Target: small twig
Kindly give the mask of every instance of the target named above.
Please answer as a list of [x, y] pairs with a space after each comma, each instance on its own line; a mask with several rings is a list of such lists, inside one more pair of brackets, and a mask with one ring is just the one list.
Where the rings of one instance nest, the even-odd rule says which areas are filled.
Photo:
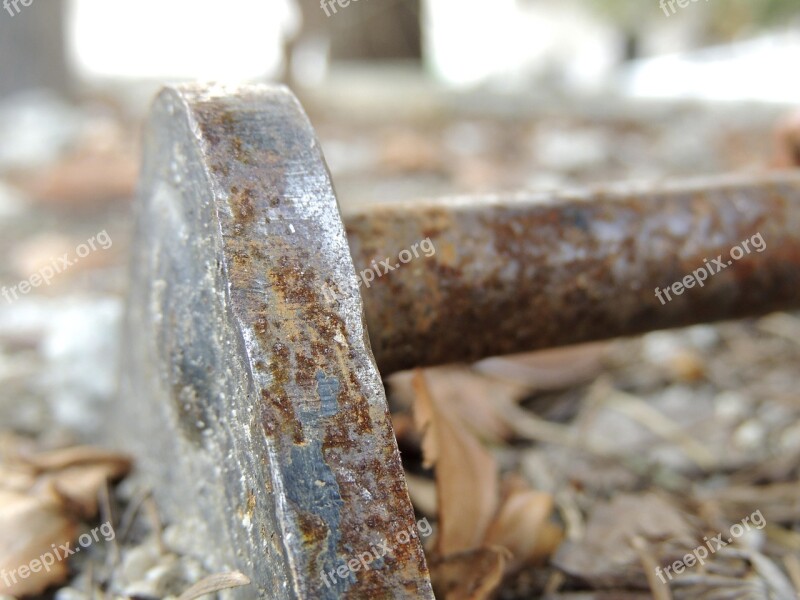
[[[114, 525], [113, 520], [109, 486], [107, 480], [99, 491], [99, 503], [101, 519], [101, 523], [110, 523], [113, 530]], [[120, 558], [120, 551], [116, 535], [112, 539], [112, 552], [109, 553], [109, 560], [107, 560], [107, 565], [112, 571], [119, 562]]]
[[86, 568], [87, 596], [88, 594], [91, 600], [95, 600], [94, 586], [94, 566], [92, 562], [88, 561]]
[[159, 513], [158, 508], [152, 496], [147, 496], [143, 502], [148, 517], [152, 525], [154, 536], [155, 534], [156, 542], [160, 554], [166, 554], [167, 550], [163, 540], [162, 529], [162, 525]]
[[250, 579], [245, 575], [238, 571], [211, 575], [206, 577], [186, 590], [179, 596], [178, 600], [195, 600], [203, 596], [223, 590], [242, 586], [250, 584]]
[[601, 458], [616, 458], [611, 449], [590, 441], [579, 435], [579, 432], [571, 427], [547, 421], [532, 414], [528, 411], [515, 405], [510, 404], [501, 409], [506, 421], [515, 434], [530, 440], [562, 446], [570, 449], [588, 453]]
[[715, 455], [704, 445], [687, 434], [680, 425], [639, 398], [612, 388], [605, 399], [606, 405], [636, 421], [658, 435], [680, 447], [684, 454], [706, 472], [712, 470], [717, 462]]
[[[111, 600], [111, 583], [115, 575], [116, 568], [120, 561], [121, 554], [116, 535], [112, 539], [112, 550], [107, 554], [106, 561], [106, 585], [105, 590], [102, 594], [103, 600]], [[113, 530], [115, 530], [111, 515], [112, 511], [110, 501], [110, 496], [108, 482], [106, 481], [100, 492], [100, 502], [99, 502], [101, 518], [101, 523], [110, 523]]]
[[797, 318], [787, 313], [777, 313], [770, 316], [760, 319], [757, 324], [757, 328], [762, 331], [789, 341], [796, 344], [800, 343], [800, 319]]
[[126, 540], [138, 514], [142, 504], [153, 492], [147, 488], [143, 488], [132, 499], [120, 520], [119, 531], [117, 537], [123, 544]]
[[566, 490], [561, 490], [555, 494], [555, 503], [565, 524], [566, 534], [567, 539], [575, 541], [583, 539], [585, 532], [585, 527], [583, 515], [573, 494]]
[[631, 546], [636, 550], [643, 568], [654, 599], [655, 600], [673, 600], [669, 586], [658, 579], [656, 573], [658, 566], [657, 562], [650, 552], [644, 539], [640, 536], [632, 536], [630, 539]]
[[799, 598], [800, 598], [800, 559], [797, 554], [788, 554], [784, 557], [783, 561], [792, 583]]
[[573, 448], [579, 445], [567, 426], [546, 421], [533, 415], [529, 412], [513, 404], [509, 404], [501, 409], [510, 427], [514, 430], [515, 434], [522, 436], [533, 441], [550, 443]]
[[566, 581], [566, 575], [559, 571], [552, 571], [545, 584], [543, 591], [543, 596], [546, 597], [557, 593], [562, 586]]
[[750, 549], [748, 559], [755, 569], [758, 574], [767, 584], [773, 593], [772, 597], [789, 600], [797, 597], [795, 593], [793, 582], [788, 579], [775, 562], [766, 556]]

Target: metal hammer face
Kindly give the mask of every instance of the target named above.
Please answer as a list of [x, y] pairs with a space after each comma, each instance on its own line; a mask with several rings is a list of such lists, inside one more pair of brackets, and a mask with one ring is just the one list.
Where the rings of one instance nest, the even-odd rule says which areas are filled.
[[[240, 597], [301, 598], [433, 598], [419, 537], [398, 535], [416, 529], [382, 385], [368, 344], [355, 272], [330, 178], [312, 129], [297, 100], [285, 89], [262, 86], [240, 89], [185, 87], [163, 91], [156, 100], [145, 136], [145, 158], [137, 211], [137, 233], [125, 334], [127, 353], [122, 380], [123, 418], [144, 471], [154, 477], [156, 497], [169, 519], [179, 524], [188, 549], [208, 557], [213, 568], [241, 568], [254, 582]], [[373, 563], [356, 565], [359, 555], [375, 548], [387, 548]], [[341, 292], [333, 306], [322, 295], [326, 283]]]

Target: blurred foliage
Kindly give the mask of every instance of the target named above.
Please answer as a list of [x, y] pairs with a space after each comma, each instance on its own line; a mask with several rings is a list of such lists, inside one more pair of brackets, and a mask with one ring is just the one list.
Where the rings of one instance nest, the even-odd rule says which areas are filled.
[[[684, 9], [677, 8], [677, 12], [688, 11], [703, 5], [702, 13], [708, 21], [706, 25], [710, 40], [724, 40], [766, 26], [780, 24], [800, 15], [800, 2], [796, 0], [709, 0], [705, 2], [692, 2]], [[612, 19], [625, 29], [633, 28], [644, 19], [651, 20], [655, 17], [664, 16], [658, 0], [585, 0], [600, 13]]]
[[[588, 4], [592, 5], [599, 13], [603, 14], [619, 24], [625, 26], [635, 22], [639, 16], [650, 11], [650, 6], [645, 2], [633, 2], [629, 0], [586, 0]], [[657, 1], [653, 4], [657, 8]]]
[[753, 21], [760, 24], [770, 24], [778, 22], [788, 16], [797, 16], [800, 12], [800, 8], [796, 0], [726, 0], [726, 5], [728, 3], [746, 7], [751, 13]]
[[741, 33], [786, 22], [800, 15], [800, 4], [795, 0], [712, 0], [714, 4], [712, 11], [713, 18], [709, 25], [709, 32], [713, 38], [729, 39]]

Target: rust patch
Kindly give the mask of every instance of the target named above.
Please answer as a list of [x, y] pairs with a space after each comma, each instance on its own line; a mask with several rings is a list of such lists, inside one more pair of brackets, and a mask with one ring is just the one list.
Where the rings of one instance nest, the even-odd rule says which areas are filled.
[[[412, 268], [397, 269], [362, 289], [372, 349], [383, 376], [400, 369], [539, 349], [789, 308], [800, 304], [800, 289], [794, 287], [800, 277], [800, 205], [800, 177], [784, 173], [757, 179], [733, 181], [723, 179], [666, 190], [601, 190], [554, 198], [552, 202], [512, 200], [481, 207], [479, 198], [473, 203], [420, 203], [382, 206], [348, 218], [346, 224], [356, 270], [364, 269], [376, 255], [391, 256], [429, 236], [438, 250], [434, 256], [417, 260]], [[703, 264], [703, 259], [723, 254], [760, 230], [768, 244], [764, 254], [753, 254], [665, 307], [659, 304], [653, 290], [672, 284]]]
[[[298, 116], [297, 104], [286, 95], [272, 101], [269, 112], [260, 112], [258, 121], [251, 118], [254, 106], [265, 106], [261, 99], [247, 99], [247, 110], [232, 116], [218, 99], [199, 102], [201, 132], [212, 148], [209, 159], [221, 189], [229, 189], [228, 211], [221, 211], [222, 235], [231, 300], [244, 335], [247, 352], [253, 357], [252, 372], [257, 384], [256, 413], [280, 457], [264, 467], [283, 479], [285, 497], [291, 506], [283, 526], [298, 531], [300, 538], [284, 546], [294, 556], [292, 580], [302, 590], [297, 597], [357, 597], [363, 591], [392, 593], [411, 584], [421, 597], [430, 597], [423, 556], [417, 544], [412, 560], [384, 572], [367, 586], [360, 578], [334, 591], [319, 587], [319, 567], [334, 568], [356, 550], [366, 551], [377, 535], [390, 537], [412, 517], [395, 442], [384, 406], [380, 406], [378, 375], [372, 371], [370, 356], [354, 350], [353, 342], [362, 343], [347, 328], [344, 316], [356, 306], [352, 301], [327, 306], [321, 285], [342, 275], [341, 264], [349, 257], [320, 242], [321, 236], [339, 235], [338, 211], [331, 189], [320, 189], [320, 177], [327, 176], [321, 157], [308, 153], [314, 139], [307, 122]], [[380, 514], [393, 514], [393, 520], [370, 519], [387, 530], [378, 532], [364, 527], [365, 519]], [[366, 373], [367, 380], [360, 382], [356, 372]]]
[[254, 191], [249, 188], [240, 189], [236, 186], [231, 187], [231, 205], [235, 219], [238, 221], [237, 225], [243, 225], [252, 222], [255, 215], [254, 200]]

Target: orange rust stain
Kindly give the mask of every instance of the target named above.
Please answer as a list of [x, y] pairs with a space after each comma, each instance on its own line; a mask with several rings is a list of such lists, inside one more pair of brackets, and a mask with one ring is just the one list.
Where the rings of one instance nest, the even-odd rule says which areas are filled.
[[256, 499], [254, 494], [252, 490], [249, 490], [247, 496], [246, 511], [245, 513], [248, 518], [252, 520], [255, 512], [256, 503]]
[[327, 538], [329, 532], [329, 528], [321, 518], [317, 515], [305, 512], [298, 512], [297, 517], [298, 525], [300, 529], [304, 544], [313, 545]]
[[245, 150], [244, 145], [239, 137], [235, 137], [232, 142], [232, 148], [234, 157], [237, 161], [247, 165], [251, 164], [251, 158], [247, 151]]
[[236, 186], [232, 186], [230, 193], [230, 203], [234, 218], [237, 222], [237, 225], [243, 225], [252, 222], [255, 215], [255, 209], [254, 205], [255, 197], [254, 191], [250, 188], [241, 189]]

